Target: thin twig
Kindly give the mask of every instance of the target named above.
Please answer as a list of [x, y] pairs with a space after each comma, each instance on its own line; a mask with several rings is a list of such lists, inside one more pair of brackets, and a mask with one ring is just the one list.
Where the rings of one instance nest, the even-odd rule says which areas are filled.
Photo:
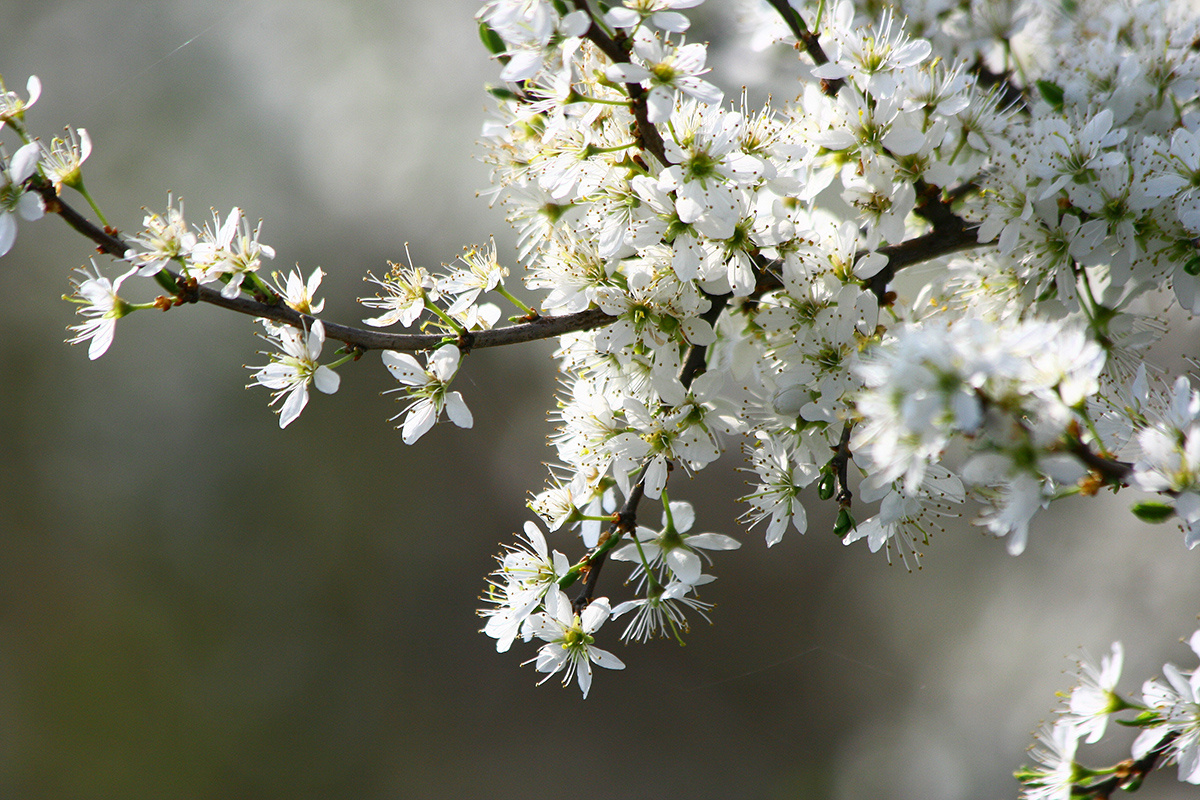
[[[691, 345], [687, 350], [678, 377], [685, 388], [689, 388], [694, 378], [704, 371], [706, 361], [707, 347], [700, 345]], [[730, 294], [717, 296], [709, 295], [711, 303], [710, 308], [700, 316], [714, 328], [717, 320], [728, 304]]]
[[[828, 63], [829, 59], [820, 44], [817, 35], [810, 31], [797, 10], [791, 6], [788, 0], [766, 0], [778, 12], [793, 34], [817, 66]], [[835, 96], [844, 84], [844, 79], [821, 80], [821, 90], [828, 96]]]
[[600, 544], [588, 559], [588, 567], [587, 578], [583, 589], [572, 603], [575, 613], [579, 613], [591, 603], [597, 587], [600, 573], [609, 552], [625, 534], [633, 534], [636, 530], [637, 509], [644, 495], [644, 472], [642, 478], [635, 484], [625, 502], [616, 514], [616, 520]]
[[[596, 308], [571, 314], [545, 317], [539, 316], [527, 322], [496, 329], [471, 332], [469, 337], [471, 349], [502, 346], [558, 337], [567, 333], [589, 330], [610, 324], [617, 319]], [[219, 291], [207, 286], [191, 286], [180, 274], [166, 270], [178, 287], [177, 297], [188, 302], [202, 302], [247, 315], [285, 323], [301, 329], [310, 329], [315, 317], [300, 313], [285, 305], [265, 303], [243, 296], [225, 297]], [[430, 349], [452, 338], [451, 334], [401, 334], [354, 327], [334, 322], [322, 320], [328, 339], [340, 341], [354, 348], [365, 350], [417, 351]], [[114, 232], [99, 228], [76, 211], [56, 195], [52, 186], [36, 184], [32, 187], [42, 195], [47, 211], [58, 214], [74, 229], [97, 244], [97, 249], [116, 258], [123, 258], [130, 247]]]

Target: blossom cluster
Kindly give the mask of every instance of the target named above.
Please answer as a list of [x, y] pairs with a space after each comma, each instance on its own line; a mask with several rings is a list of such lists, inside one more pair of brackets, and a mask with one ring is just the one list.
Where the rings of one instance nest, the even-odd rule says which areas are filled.
[[[836, 534], [914, 565], [944, 517], [966, 511], [1017, 555], [1026, 548], [1034, 515], [1061, 498], [1131, 485], [1156, 496], [1134, 507], [1141, 519], [1180, 521], [1188, 548], [1200, 541], [1200, 396], [1185, 376], [1170, 382], [1144, 362], [1163, 325], [1143, 310], [1157, 296], [1189, 313], [1200, 311], [1200, 16], [1184, 1], [1044, 3], [914, 2], [878, 12], [873, 3], [743, 3], [746, 23], [763, 19], [757, 45], [797, 45], [793, 101], [753, 102], [749, 91], [727, 98], [703, 42], [688, 41], [690, 0], [626, 0], [605, 10], [548, 0], [487, 0], [477, 14], [484, 42], [500, 64], [495, 111], [482, 130], [493, 183], [488, 195], [514, 229], [523, 288], [539, 298], [532, 308], [512, 294], [496, 244], [471, 248], [442, 271], [394, 264], [372, 283], [366, 332], [318, 320], [321, 270], [264, 280], [261, 266], [276, 255], [237, 207], [197, 228], [171, 199], [164, 214], [149, 212], [120, 255], [130, 266], [115, 281], [86, 270], [74, 293], [87, 321], [72, 329], [94, 359], [110, 345], [116, 321], [142, 308], [164, 308], [210, 293], [212, 302], [252, 301], [276, 350], [251, 381], [271, 390], [284, 427], [303, 411], [310, 383], [327, 394], [338, 389], [337, 368], [376, 347], [408, 405], [394, 418], [405, 442], [412, 445], [444, 417], [464, 429], [474, 422], [465, 397], [451, 388], [467, 352], [496, 328], [503, 303], [514, 307], [511, 330], [568, 319], [555, 356], [560, 374], [550, 483], [528, 503], [549, 530], [584, 551], [572, 562], [532, 522], [493, 575], [482, 616], [500, 651], [539, 638], [536, 669], [590, 686], [592, 664], [615, 668], [622, 663], [593, 642], [607, 619], [631, 614], [623, 639], [681, 635], [689, 613], [707, 618], [703, 551], [737, 547], [727, 535], [689, 534], [696, 512], [678, 498], [679, 476], [705, 469], [730, 449], [744, 453], [750, 482], [743, 521], [775, 546], [789, 530], [805, 532], [813, 499], [836, 504]], [[27, 99], [3, 90], [0, 117], [24, 143], [0, 164], [0, 254], [13, 244], [17, 217], [36, 219], [49, 192], [79, 191], [105, 223], [81, 178], [92, 141], [82, 128], [45, 146], [30, 138], [23, 118], [42, 88], [30, 78]], [[634, 598], [609, 606], [592, 580], [606, 560], [633, 562]], [[153, 279], [169, 295], [137, 304], [117, 294], [132, 276]], [[662, 505], [658, 529], [637, 523], [639, 501]], [[327, 336], [347, 343], [337, 361], [320, 363]], [[380, 330], [397, 326], [423, 333], [380, 340]]]
[[[1023, 797], [1033, 800], [1068, 800], [1072, 797], [1107, 797], [1117, 788], [1132, 792], [1158, 763], [1177, 764], [1179, 781], [1200, 785], [1200, 667], [1186, 671], [1169, 662], [1163, 666], [1163, 678], [1148, 679], [1142, 685], [1140, 698], [1124, 696], [1117, 691], [1124, 663], [1124, 649], [1118, 641], [1098, 663], [1086, 657], [1078, 662], [1077, 682], [1054, 721], [1037, 732], [1038, 743], [1030, 751], [1038, 766], [1024, 768], [1015, 774], [1024, 783]], [[1134, 714], [1133, 718], [1116, 720], [1123, 725], [1140, 729], [1131, 746], [1131, 760], [1106, 768], [1089, 768], [1077, 760], [1080, 741], [1093, 745], [1105, 736], [1109, 721], [1124, 713]], [[1193, 652], [1200, 657], [1200, 629], [1187, 640]]]

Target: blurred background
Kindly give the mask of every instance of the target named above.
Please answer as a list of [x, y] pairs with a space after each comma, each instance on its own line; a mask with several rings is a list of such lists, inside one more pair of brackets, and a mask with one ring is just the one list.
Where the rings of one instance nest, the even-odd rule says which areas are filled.
[[[629, 665], [623, 674], [598, 671], [589, 700], [553, 681], [536, 688], [532, 646], [497, 655], [475, 616], [486, 573], [526, 518], [525, 494], [542, 486], [554, 380], [548, 343], [473, 354], [458, 382], [477, 419], [470, 432], [443, 425], [409, 448], [387, 420], [401, 408], [379, 393], [396, 386], [373, 354], [345, 368], [337, 396], [314, 395], [300, 420], [281, 433], [264, 389], [244, 390], [249, 365], [266, 363], [251, 320], [205, 306], [124, 319], [102, 360], [62, 343], [75, 309], [60, 299], [91, 248], [56, 218], [24, 223], [0, 276], [0, 542], [0, 797], [39, 799], [509, 798], [574, 794], [598, 798], [998, 798], [1018, 795], [1014, 778], [1038, 721], [1049, 718], [1081, 646], [1099, 657], [1118, 638], [1127, 646], [1126, 691], [1170, 661], [1195, 666], [1185, 645], [1200, 607], [1200, 553], [1187, 553], [1178, 530], [1132, 523], [1129, 496], [1063, 504], [1037, 519], [1028, 550], [1018, 558], [965, 522], [935, 540], [919, 573], [839, 543], [813, 496], [808, 535], [789, 534], [772, 551], [735, 522], [744, 485], [736, 452], [691, 482], [677, 475], [673, 497], [698, 499], [698, 527], [741, 538], [741, 551], [717, 554], [714, 625], [694, 625], [686, 649], [666, 641], [624, 648], [613, 625], [600, 638]], [[36, 73], [46, 88], [27, 121], [47, 141], [66, 124], [87, 127], [96, 146], [84, 175], [114, 226], [136, 233], [145, 206], [162, 212], [169, 191], [184, 197], [191, 222], [240, 205], [277, 252], [273, 270], [325, 268], [326, 317], [351, 323], [368, 315], [353, 299], [371, 292], [361, 279], [411, 250], [414, 263], [434, 268], [494, 233], [511, 263], [514, 243], [501, 214], [474, 195], [488, 183], [475, 141], [489, 105], [482, 84], [496, 80], [465, 2], [48, 0], [0, 4], [0, 75], [17, 91]], [[744, 82], [787, 98], [796, 72], [788, 54], [773, 61], [727, 47], [714, 50], [715, 73], [730, 95]], [[1196, 323], [1176, 319], [1161, 361], [1178, 370], [1180, 352], [1196, 353]], [[702, 7], [693, 41], [731, 25], [727, 4]], [[1191, 796], [1172, 771], [1147, 783], [1145, 797]], [[614, 603], [629, 596], [615, 569], [602, 582]], [[1121, 758], [1120, 748], [1083, 751], [1096, 765]], [[562, 537], [551, 544], [577, 558], [578, 544]]]

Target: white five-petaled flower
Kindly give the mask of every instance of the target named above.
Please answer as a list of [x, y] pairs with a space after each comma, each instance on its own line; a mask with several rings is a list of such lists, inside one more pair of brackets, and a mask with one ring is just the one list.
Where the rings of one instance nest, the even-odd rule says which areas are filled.
[[284, 428], [298, 417], [308, 401], [307, 385], [311, 382], [323, 393], [330, 394], [336, 392], [340, 384], [340, 376], [330, 368], [318, 363], [325, 337], [323, 322], [315, 319], [309, 332], [305, 332], [293, 327], [265, 322], [268, 331], [267, 338], [279, 346], [282, 354], [271, 354], [271, 362], [263, 367], [250, 367], [258, 370], [253, 376], [253, 382], [247, 386], [261, 385], [273, 390], [271, 405], [286, 397], [279, 410], [280, 428]]
[[634, 51], [642, 64], [626, 63], [614, 64], [607, 69], [606, 76], [613, 81], [639, 84], [649, 90], [646, 99], [648, 120], [653, 123], [664, 122], [670, 117], [675, 105], [676, 92], [682, 92], [704, 103], [715, 105], [721, 102], [724, 93], [717, 87], [697, 76], [705, 74], [706, 46], [698, 43], [669, 46], [642, 29], [634, 36]]
[[325, 273], [319, 266], [310, 275], [306, 282], [297, 268], [289, 272], [281, 284], [278, 273], [273, 274], [276, 280], [276, 289], [280, 294], [287, 305], [302, 314], [318, 314], [324, 309], [324, 299], [318, 301], [314, 300], [316, 292]]
[[82, 164], [90, 155], [92, 148], [90, 136], [85, 128], [78, 128], [78, 139], [75, 132], [67, 127], [68, 139], [54, 138], [48, 148], [43, 145], [42, 164], [44, 174], [54, 185], [57, 193], [61, 194], [63, 185], [78, 189], [82, 184]]
[[828, 62], [813, 69], [813, 77], [829, 80], [853, 77], [879, 97], [892, 97], [896, 83], [893, 73], [916, 65], [928, 57], [933, 49], [929, 41], [921, 39], [909, 39], [900, 25], [893, 33], [894, 16], [890, 8], [885, 10], [877, 27], [873, 30], [853, 29], [855, 5], [847, 0], [842, 0], [829, 17], [835, 46]]
[[605, 15], [605, 22], [612, 27], [628, 29], [635, 28], [645, 20], [661, 30], [677, 33], [681, 33], [690, 27], [690, 22], [686, 16], [672, 9], [692, 8], [699, 5], [704, 0], [623, 0], [624, 6], [611, 8]]
[[565, 555], [557, 551], [551, 552], [541, 531], [535, 523], [527, 521], [524, 525], [524, 538], [499, 558], [500, 568], [494, 572], [488, 599], [497, 603], [497, 607], [479, 612], [488, 619], [483, 630], [485, 634], [497, 640], [497, 652], [506, 652], [549, 590], [557, 590], [556, 583], [570, 568]]
[[42, 86], [39, 78], [35, 75], [31, 75], [27, 81], [26, 88], [29, 98], [23, 101], [15, 92], [7, 90], [0, 78], [0, 130], [11, 120], [22, 120], [26, 109], [34, 105], [40, 96]]
[[368, 279], [385, 290], [386, 295], [369, 298], [361, 298], [360, 302], [367, 307], [385, 309], [385, 313], [377, 317], [365, 319], [364, 322], [375, 327], [385, 327], [399, 322], [407, 328], [417, 320], [425, 309], [426, 299], [435, 300], [439, 297], [434, 279], [423, 267], [402, 267], [392, 263], [392, 269], [382, 281], [369, 274]]
[[753, 445], [745, 445], [745, 451], [752, 466], [746, 470], [756, 472], [760, 481], [753, 492], [740, 499], [751, 504], [741, 519], [752, 527], [769, 518], [765, 535], [768, 548], [781, 541], [789, 522], [802, 534], [807, 528], [806, 510], [799, 498], [801, 489], [811, 483], [819, 473], [818, 467], [796, 458], [792, 450], [777, 439], [763, 436]]
[[440, 290], [446, 294], [456, 296], [455, 300], [447, 309], [447, 314], [454, 315], [463, 313], [475, 303], [481, 293], [495, 289], [508, 274], [508, 270], [497, 261], [496, 246], [494, 240], [487, 247], [481, 248], [472, 247], [461, 258], [467, 269], [457, 269], [438, 283]]
[[612, 653], [594, 646], [594, 634], [609, 617], [611, 612], [608, 598], [595, 598], [580, 614], [575, 613], [570, 600], [560, 589], [554, 588], [546, 594], [545, 602], [546, 612], [534, 617], [534, 634], [547, 643], [541, 647], [535, 660], [537, 671], [547, 674], [539, 683], [544, 683], [552, 675], [564, 670], [563, 686], [569, 684], [572, 677], [576, 677], [584, 698], [588, 695], [592, 678], [591, 663], [610, 669], [624, 669], [624, 663]]
[[[1132, 746], [1132, 756], [1139, 760], [1161, 745], [1169, 733], [1177, 734], [1168, 747], [1169, 759], [1178, 762], [1178, 780], [1200, 785], [1200, 669], [1188, 671], [1182, 670], [1172, 663], [1166, 663], [1162, 671], [1167, 683], [1152, 679], [1143, 684], [1143, 703], [1160, 718], [1159, 724], [1143, 729]], [[1192, 634], [1188, 643], [1195, 654], [1200, 655], [1200, 629]]]
[[1110, 654], [1102, 658], [1099, 667], [1086, 657], [1079, 662], [1080, 684], [1072, 690], [1068, 704], [1068, 718], [1074, 722], [1080, 736], [1086, 735], [1086, 743], [1095, 743], [1102, 738], [1110, 715], [1128, 706], [1115, 692], [1116, 685], [1120, 678], [1123, 664], [1123, 645], [1119, 642], [1114, 642]]
[[[634, 615], [621, 635], [622, 640], [627, 642], [631, 640], [646, 641], [652, 637], [672, 633], [678, 636], [679, 632], [689, 630], [684, 608], [695, 610], [707, 621], [711, 621], [706, 613], [712, 606], [708, 603], [687, 595], [696, 587], [678, 580], [674, 580], [664, 587], [660, 583], [648, 588], [646, 597], [621, 603], [612, 610], [613, 620], [633, 610]], [[713, 576], [701, 576], [707, 579], [699, 583], [712, 582]]]
[[153, 276], [173, 260], [184, 262], [190, 258], [198, 240], [196, 234], [188, 228], [184, 218], [184, 211], [182, 199], [176, 209], [169, 195], [165, 217], [148, 210], [143, 220], [144, 231], [132, 240], [133, 247], [125, 258], [138, 266], [138, 274], [143, 277]]
[[44, 205], [40, 195], [25, 190], [23, 184], [35, 171], [40, 154], [40, 148], [37, 142], [31, 142], [18, 149], [10, 161], [6, 165], [0, 157], [0, 256], [6, 255], [15, 241], [17, 229], [16, 214], [29, 221], [38, 219], [44, 214]]
[[1179, 376], [1174, 385], [1169, 405], [1152, 424], [1138, 432], [1136, 441], [1141, 451], [1132, 475], [1134, 484], [1145, 491], [1171, 494], [1178, 518], [1185, 529], [1185, 544], [1190, 550], [1200, 543], [1200, 391], [1194, 391], [1186, 376]]
[[1079, 772], [1075, 761], [1079, 732], [1071, 722], [1060, 719], [1055, 725], [1042, 728], [1037, 735], [1039, 745], [1032, 748], [1029, 754], [1042, 766], [1019, 775], [1025, 785], [1022, 797], [1028, 800], [1069, 800]]
[[412, 444], [431, 428], [444, 408], [450, 420], [460, 427], [469, 429], [473, 424], [473, 418], [460, 393], [448, 391], [450, 384], [458, 368], [461, 356], [458, 346], [447, 344], [435, 351], [428, 359], [428, 367], [422, 367], [411, 354], [384, 351], [382, 355], [383, 362], [396, 379], [402, 383], [410, 397], [416, 398], [402, 414], [406, 414], [402, 427], [403, 442]]
[[84, 306], [76, 312], [88, 318], [85, 322], [68, 328], [77, 334], [67, 342], [75, 344], [90, 340], [88, 354], [89, 360], [95, 360], [104, 354], [112, 342], [116, 321], [134, 309], [117, 294], [123, 281], [137, 271], [135, 267], [112, 281], [101, 275], [93, 260], [91, 273], [85, 267], [75, 270], [85, 278], [81, 281], [73, 281], [79, 301]]
[[[662, 530], [656, 531], [639, 526], [637, 533], [637, 542], [625, 545], [613, 551], [610, 557], [615, 560], [627, 561], [642, 565], [642, 555], [651, 569], [663, 563], [669, 568], [675, 579], [690, 586], [698, 585], [703, 582], [701, 557], [695, 550], [731, 550], [740, 548], [740, 543], [731, 537], [715, 533], [707, 533], [687, 535], [694, 523], [696, 513], [690, 503], [672, 500], [669, 504], [669, 513], [664, 510]], [[633, 575], [638, 575], [645, 567], [640, 565]]]
[[240, 209], [235, 207], [222, 225], [218, 214], [213, 211], [213, 226], [204, 228], [192, 253], [192, 268], [198, 271], [197, 280], [201, 283], [210, 283], [227, 277], [227, 281], [220, 291], [222, 297], [231, 298], [237, 297], [246, 274], [258, 271], [262, 258], [274, 258], [275, 250], [271, 247], [260, 243], [261, 222], [252, 232]]

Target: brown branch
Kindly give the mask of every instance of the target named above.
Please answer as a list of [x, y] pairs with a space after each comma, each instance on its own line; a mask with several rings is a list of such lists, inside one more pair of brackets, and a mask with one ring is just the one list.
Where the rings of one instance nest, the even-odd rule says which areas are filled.
[[[955, 215], [951, 215], [943, 226], [921, 236], [893, 245], [886, 246], [876, 251], [889, 257], [888, 264], [867, 281], [867, 288], [884, 304], [890, 282], [894, 279], [897, 272], [905, 267], [964, 250], [988, 246], [992, 244], [978, 242], [977, 230]], [[856, 255], [856, 260], [870, 252], [865, 251]]]
[[[547, 317], [539, 316], [527, 322], [496, 329], [471, 332], [467, 338], [471, 349], [502, 346], [558, 337], [567, 333], [594, 329], [614, 322], [617, 318], [594, 308], [572, 314]], [[210, 287], [189, 285], [186, 279], [170, 270], [166, 270], [177, 286], [177, 297], [184, 302], [202, 302], [247, 315], [285, 323], [298, 328], [309, 329], [316, 318], [300, 313], [285, 305], [260, 302], [245, 296], [225, 297], [217, 290]], [[445, 341], [450, 334], [406, 334], [359, 328], [322, 320], [328, 338], [362, 350], [418, 351], [433, 348]], [[41, 181], [30, 184], [43, 198], [47, 211], [58, 214], [71, 227], [97, 244], [98, 251], [121, 259], [130, 248], [114, 230], [105, 230], [97, 226], [60, 199], [50, 184]]]
[[1119, 460], [1113, 457], [1095, 453], [1076, 435], [1070, 435], [1068, 439], [1067, 450], [1081, 461], [1090, 470], [1099, 475], [1106, 485], [1121, 487], [1128, 485], [1128, 479], [1133, 470], [1133, 464]]
[[[696, 376], [703, 373], [706, 364], [707, 346], [691, 345], [687, 350], [678, 377], [685, 388], [689, 388], [692, 382]], [[730, 295], [713, 296], [709, 294], [711, 304], [709, 309], [700, 316], [714, 328], [717, 320], [728, 304]]]
[[[635, 117], [637, 125], [636, 137], [644, 150], [651, 153], [663, 166], [669, 166], [673, 163], [667, 157], [662, 137], [656, 126], [649, 121], [647, 107], [644, 100], [645, 92], [639, 84], [624, 84], [631, 99], [631, 109]], [[601, 28], [586, 0], [573, 0], [576, 8], [585, 11], [591, 20], [590, 25], [584, 36], [591, 41], [614, 63], [631, 63], [628, 52]]]
[[[637, 509], [644, 495], [644, 484], [645, 476], [643, 472], [626, 501], [616, 515], [614, 523], [592, 554], [587, 558], [588, 572], [585, 587], [573, 602], [574, 611], [579, 614], [593, 599], [598, 582], [600, 572], [609, 551], [624, 534], [635, 534]], [[707, 347], [693, 344], [688, 350], [678, 376], [685, 389], [689, 388], [695, 377], [703, 372]], [[730, 295], [710, 296], [711, 306], [701, 317], [713, 325], [727, 306]]]
[[636, 531], [637, 508], [644, 496], [644, 474], [631, 491], [625, 502], [615, 516], [615, 520], [611, 528], [601, 539], [597, 547], [587, 558], [587, 576], [584, 587], [572, 603], [575, 613], [581, 613], [590, 603], [594, 597], [600, 574], [608, 553], [619, 541], [624, 534], [634, 535]]
[[830, 462], [838, 481], [839, 489], [835, 497], [840, 509], [847, 509], [851, 506], [853, 495], [849, 487], [848, 476], [848, 463], [853, 457], [849, 444], [854, 424], [848, 420], [844, 425], [838, 444], [833, 449], [834, 455]]
[[1109, 798], [1118, 788], [1128, 792], [1136, 790], [1147, 775], [1155, 769], [1161, 759], [1168, 755], [1173, 744], [1179, 736], [1179, 732], [1173, 731], [1165, 735], [1163, 739], [1142, 758], [1135, 760], [1129, 759], [1115, 766], [1116, 773], [1093, 785], [1074, 784], [1071, 788], [1071, 796], [1083, 798]]
[[[770, 5], [778, 12], [793, 34], [817, 66], [828, 63], [829, 59], [820, 44], [817, 35], [810, 31], [797, 10], [791, 6], [788, 0], [766, 0]], [[821, 80], [822, 92], [829, 96], [835, 96], [844, 84], [844, 79]]]

